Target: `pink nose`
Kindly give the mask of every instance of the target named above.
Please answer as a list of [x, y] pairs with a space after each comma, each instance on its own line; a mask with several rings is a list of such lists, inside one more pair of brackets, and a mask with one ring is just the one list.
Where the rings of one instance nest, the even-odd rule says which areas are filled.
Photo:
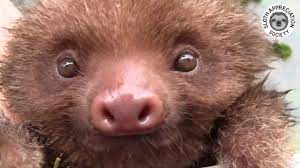
[[110, 136], [120, 136], [133, 135], [144, 134], [152, 132], [156, 128], [164, 121], [165, 116], [162, 103], [158, 96], [151, 94], [136, 95], [129, 93], [124, 94], [119, 94], [114, 97], [107, 97], [99, 95], [95, 97], [92, 105], [91, 114], [92, 122], [93, 126], [104, 134]]

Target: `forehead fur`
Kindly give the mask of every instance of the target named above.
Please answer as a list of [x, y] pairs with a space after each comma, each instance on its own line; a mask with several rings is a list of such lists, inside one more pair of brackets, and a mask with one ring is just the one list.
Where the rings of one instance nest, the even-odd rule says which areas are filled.
[[[55, 57], [67, 46], [75, 47], [88, 52], [81, 55], [88, 55], [96, 50], [96, 52], [102, 51], [114, 53], [119, 52], [133, 48], [139, 48], [151, 50], [162, 51], [167, 48], [175, 48], [172, 46], [182, 42], [194, 45], [195, 48], [209, 49], [205, 57], [217, 58], [222, 69], [229, 76], [235, 75], [235, 80], [243, 82], [246, 80], [251, 81], [255, 73], [259, 72], [265, 69], [265, 63], [269, 60], [268, 51], [269, 44], [262, 34], [243, 9], [233, 2], [225, 0], [139, 0], [69, 0], [65, 1], [59, 0], [44, 0], [33, 8], [28, 10], [24, 18], [21, 19], [11, 31], [13, 38], [8, 44], [7, 52], [11, 60], [18, 60], [18, 65], [23, 62], [31, 64], [36, 57]], [[18, 57], [18, 59], [13, 59], [13, 57]]]
[[[84, 0], [77, 1], [73, 0], [64, 1], [58, 0], [48, 0], [40, 2], [35, 8], [28, 10], [26, 15], [18, 25], [12, 30], [12, 34], [16, 37], [18, 45], [23, 44], [22, 48], [14, 47], [14, 41], [11, 41], [12, 50], [19, 49], [13, 53], [22, 55], [29, 51], [32, 56], [34, 50], [56, 50], [65, 43], [72, 44], [86, 50], [102, 50], [116, 51], [132, 48], [143, 48], [159, 50], [172, 45], [179, 40], [187, 40], [188, 43], [193, 42], [205, 41], [206, 47], [212, 48], [216, 54], [224, 55], [224, 62], [228, 58], [233, 69], [237, 68], [244, 73], [252, 73], [260, 71], [264, 69], [265, 57], [268, 45], [262, 34], [258, 31], [256, 26], [251, 23], [249, 17], [233, 2], [214, 0], [143, 0], [139, 1], [133, 0], [92, 0], [88, 1]], [[200, 45], [204, 43], [196, 43]]]

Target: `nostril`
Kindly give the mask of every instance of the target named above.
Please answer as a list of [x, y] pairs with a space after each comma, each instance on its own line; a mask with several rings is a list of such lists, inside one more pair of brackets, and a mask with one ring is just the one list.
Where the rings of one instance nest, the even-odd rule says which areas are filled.
[[102, 110], [104, 119], [108, 121], [106, 122], [113, 123], [115, 120], [115, 118], [107, 108], [103, 107], [103, 109]]
[[110, 136], [120, 136], [137, 135], [150, 133], [160, 126], [163, 122], [165, 117], [162, 102], [157, 95], [141, 95], [133, 96], [133, 94], [119, 94], [116, 98], [112, 99], [107, 98], [102, 95], [97, 96], [94, 100], [91, 109], [91, 123], [93, 127], [105, 135]]
[[147, 121], [148, 118], [150, 114], [150, 110], [151, 110], [150, 106], [146, 105], [148, 106], [145, 106], [141, 112], [138, 117], [138, 121], [142, 123], [143, 122]]

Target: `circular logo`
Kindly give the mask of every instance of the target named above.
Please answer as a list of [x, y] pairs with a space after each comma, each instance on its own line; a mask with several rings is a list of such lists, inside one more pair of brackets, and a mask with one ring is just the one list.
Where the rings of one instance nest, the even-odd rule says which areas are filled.
[[290, 8], [284, 5], [278, 4], [270, 7], [266, 10], [263, 16], [262, 21], [262, 25], [266, 33], [270, 36], [276, 38], [281, 38], [285, 37], [289, 35], [294, 31], [295, 27], [295, 22], [296, 22], [294, 13], [293, 12]]

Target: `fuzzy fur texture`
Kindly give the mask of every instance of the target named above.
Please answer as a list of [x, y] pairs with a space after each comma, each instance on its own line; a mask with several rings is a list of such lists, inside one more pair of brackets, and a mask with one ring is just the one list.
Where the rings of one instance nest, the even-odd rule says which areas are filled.
[[0, 167], [5, 168], [17, 168], [21, 166], [24, 168], [41, 168], [44, 163], [44, 155], [42, 151], [42, 147], [38, 144], [35, 138], [30, 134], [28, 132], [24, 127], [14, 125], [2, 115], [0, 123]]
[[246, 92], [228, 109], [224, 115], [226, 126], [225, 126], [219, 130], [217, 143], [218, 149], [217, 151], [220, 164], [227, 168], [238, 168], [242, 167], [251, 168], [268, 168], [275, 167], [277, 168], [290, 167], [290, 158], [291, 150], [288, 142], [289, 136], [289, 123], [292, 123], [291, 118], [287, 115], [285, 115], [287, 110], [284, 97], [287, 93], [282, 93], [271, 90], [267, 91], [263, 89], [263, 82], [252, 88]]
[[[222, 0], [139, 0], [46, 0], [27, 12], [26, 16], [11, 29], [12, 39], [8, 42], [6, 59], [1, 68], [1, 82], [4, 94], [14, 109], [36, 134], [46, 151], [46, 161], [51, 164], [57, 156], [63, 155], [62, 167], [128, 168], [132, 167], [149, 168], [183, 168], [197, 159], [212, 155], [207, 163], [216, 161], [225, 168], [286, 168], [289, 161], [290, 154], [287, 143], [289, 119], [287, 115], [283, 95], [275, 91], [266, 91], [261, 84], [255, 84], [255, 75], [267, 69], [267, 64], [272, 60], [268, 42], [244, 10], [232, 1]], [[164, 103], [165, 111], [168, 115], [164, 124], [154, 133], [134, 138], [125, 137], [117, 138], [106, 137], [91, 127], [89, 111], [91, 102], [96, 95], [115, 88], [123, 75], [130, 72], [135, 77], [130, 82], [134, 85], [136, 81], [143, 80], [144, 86], [158, 94]], [[66, 80], [58, 76], [55, 67], [57, 57], [63, 50], [72, 50], [76, 52], [82, 76]], [[178, 73], [171, 68], [179, 50], [192, 47], [199, 55], [199, 67], [193, 73]], [[198, 161], [195, 166], [206, 166], [206, 162]]]

